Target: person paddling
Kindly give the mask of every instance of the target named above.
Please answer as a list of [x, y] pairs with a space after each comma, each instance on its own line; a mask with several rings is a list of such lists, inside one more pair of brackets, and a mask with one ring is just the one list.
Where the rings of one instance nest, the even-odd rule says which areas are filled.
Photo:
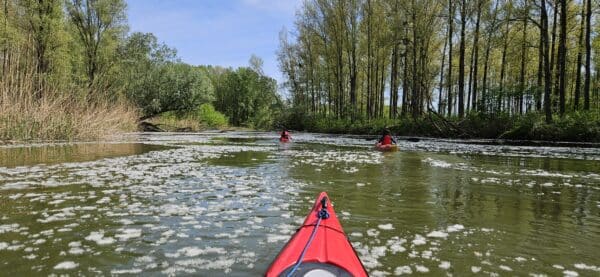
[[379, 144], [382, 145], [390, 145], [395, 144], [397, 143], [393, 137], [392, 138], [391, 133], [387, 128], [383, 130], [382, 135], [378, 141]]
[[280, 137], [280, 141], [283, 142], [289, 142], [291, 140], [291, 136], [289, 132], [288, 131], [284, 129], [281, 133]]

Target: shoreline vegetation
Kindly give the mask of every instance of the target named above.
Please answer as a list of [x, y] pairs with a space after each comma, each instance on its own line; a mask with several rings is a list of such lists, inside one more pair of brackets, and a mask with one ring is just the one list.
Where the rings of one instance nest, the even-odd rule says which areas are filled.
[[[564, 11], [565, 1], [558, 1], [552, 6], [544, 1], [539, 5], [484, 0], [470, 1], [418, 1], [411, 5], [389, 5], [397, 2], [385, 0], [338, 2], [329, 0], [302, 2], [293, 31], [282, 30], [277, 58], [285, 80], [281, 85], [263, 72], [263, 61], [252, 54], [246, 67], [232, 68], [209, 65], [192, 65], [182, 62], [175, 49], [161, 43], [152, 33], [128, 32], [125, 0], [49, 0], [45, 1], [15, 0], [4, 3], [0, 16], [0, 141], [63, 140], [95, 140], [130, 131], [200, 131], [208, 129], [246, 128], [260, 130], [286, 129], [325, 133], [375, 135], [388, 127], [395, 135], [446, 138], [589, 142], [600, 142], [600, 73], [594, 69], [600, 62], [600, 37], [590, 30], [597, 27], [590, 0], [572, 4]], [[285, 100], [277, 91], [289, 91]]]
[[262, 71], [263, 62], [259, 57], [251, 55], [248, 66], [235, 68], [207, 65], [192, 65], [182, 62], [175, 49], [161, 43], [152, 33], [130, 32], [127, 21], [125, 0], [46, 0], [42, 1], [15, 0], [3, 2], [0, 14], [0, 141], [67, 140], [94, 140], [106, 138], [121, 132], [135, 131], [145, 126], [160, 126], [167, 130], [190, 131], [233, 126], [262, 129], [270, 128], [281, 113], [284, 103], [277, 91], [277, 82]]
[[354, 0], [350, 1], [305, 0], [297, 11], [295, 24], [290, 31], [283, 29], [280, 34], [279, 63], [284, 76], [284, 86], [288, 89], [291, 113], [283, 125], [292, 129], [332, 133], [377, 134], [386, 126], [396, 134], [456, 138], [514, 139], [553, 141], [600, 141], [600, 45], [600, 37], [596, 31], [600, 25], [595, 12], [599, 5], [591, 0], [573, 1], [507, 1], [485, 0], [461, 1], [451, 0], [435, 1]]
[[85, 140], [104, 138], [117, 133], [137, 130], [136, 120], [139, 116], [136, 108], [127, 101], [113, 101], [101, 96], [90, 100], [59, 92], [50, 86], [36, 87], [34, 74], [25, 70], [20, 70], [13, 68], [5, 69], [4, 81], [0, 83], [0, 141], [20, 141], [43, 140], [61, 141], [74, 139]]
[[419, 118], [408, 117], [396, 119], [381, 119], [358, 121], [353, 122], [349, 120], [334, 118], [311, 117], [303, 114], [298, 114], [290, 116], [283, 125], [290, 129], [321, 133], [361, 135], [380, 135], [384, 128], [389, 129], [394, 135], [406, 137], [416, 136], [421, 137], [457, 139], [479, 139], [517, 141], [531, 141], [530, 145], [541, 145], [537, 141], [542, 141], [547, 143], [556, 142], [579, 142], [600, 143], [600, 117], [592, 113], [579, 112], [570, 114], [556, 120], [550, 124], [546, 123], [542, 114], [531, 113], [524, 116], [491, 116], [483, 114], [471, 113], [462, 119], [456, 117], [448, 118], [442, 117], [433, 113]]

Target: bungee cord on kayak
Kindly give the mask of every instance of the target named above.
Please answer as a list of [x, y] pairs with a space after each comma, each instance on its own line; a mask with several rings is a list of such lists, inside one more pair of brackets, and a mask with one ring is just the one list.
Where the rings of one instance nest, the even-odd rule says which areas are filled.
[[291, 277], [297, 270], [302, 263], [303, 260], [307, 250], [314, 239], [315, 236], [320, 224], [322, 219], [327, 219], [329, 218], [329, 214], [326, 209], [327, 209], [327, 197], [322, 197], [321, 202], [322, 207], [317, 214], [318, 219], [314, 227], [309, 240], [307, 242], [296, 264], [292, 269], [286, 276], [287, 277]]

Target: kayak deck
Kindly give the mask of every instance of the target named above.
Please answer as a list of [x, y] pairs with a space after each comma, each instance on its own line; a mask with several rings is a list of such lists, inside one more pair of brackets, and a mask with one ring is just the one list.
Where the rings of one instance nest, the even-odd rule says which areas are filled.
[[[309, 246], [306, 250], [301, 263], [294, 272], [293, 276], [318, 276], [337, 276], [368, 276], [353, 247], [349, 242], [344, 232], [326, 193], [322, 191], [303, 224], [288, 242], [266, 272], [266, 276], [286, 276], [296, 265], [317, 224], [320, 223]], [[330, 217], [319, 220], [319, 213], [323, 207], [322, 200]]]

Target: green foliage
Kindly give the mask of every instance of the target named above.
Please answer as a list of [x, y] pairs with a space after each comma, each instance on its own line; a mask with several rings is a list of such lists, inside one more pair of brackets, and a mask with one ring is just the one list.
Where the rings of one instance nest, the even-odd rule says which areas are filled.
[[81, 55], [82, 59], [75, 60], [81, 62], [80, 66], [84, 71], [86, 85], [92, 90], [100, 88], [113, 82], [108, 76], [114, 76], [118, 73], [114, 71], [116, 68], [114, 60], [117, 58], [116, 51], [127, 29], [125, 12], [126, 6], [124, 0], [91, 0], [87, 1], [73, 0], [65, 0], [66, 10], [71, 23], [71, 29], [74, 33], [75, 41], [80, 45]]
[[239, 126], [243, 126], [260, 129], [268, 129], [272, 127], [279, 116], [281, 112], [283, 105], [279, 95], [276, 93], [277, 85], [274, 79], [264, 75], [260, 67], [263, 62], [254, 56], [251, 58], [252, 68], [242, 67], [235, 70], [231, 69], [213, 68], [204, 68], [210, 74], [215, 93], [215, 108], [226, 115], [232, 125]]
[[205, 103], [190, 111], [185, 112], [179, 111], [171, 111], [165, 112], [150, 120], [152, 122], [165, 130], [174, 131], [179, 131], [183, 130], [192, 131], [200, 131], [209, 128], [222, 128], [228, 126], [228, 118], [219, 112], [209, 103]]
[[[54, 98], [65, 97], [61, 103], [78, 103], [77, 108], [103, 103], [105, 109], [128, 107], [133, 104], [138, 108], [125, 111], [113, 118], [123, 118], [129, 124], [132, 117], [138, 116], [138, 121], [154, 117], [184, 130], [179, 124], [190, 124], [200, 129], [206, 127], [224, 127], [230, 122], [235, 125], [264, 129], [270, 129], [281, 115], [282, 102], [278, 94], [276, 81], [266, 76], [262, 69], [263, 61], [257, 56], [251, 56], [249, 67], [230, 69], [207, 66], [195, 67], [178, 60], [175, 50], [159, 42], [153, 34], [135, 32], [127, 35], [126, 0], [16, 0], [4, 2], [0, 16], [0, 56], [3, 60], [0, 67], [0, 85], [10, 85], [0, 92], [2, 97], [12, 97], [16, 94], [35, 105], [40, 100], [52, 102]], [[28, 137], [24, 130], [40, 134], [45, 132], [33, 131], [39, 123], [31, 117], [24, 116], [10, 121], [12, 133], [19, 133], [18, 137]], [[65, 128], [51, 122], [67, 123], [63, 126], [74, 126], [55, 113], [56, 118], [43, 119], [58, 133], [70, 137], [78, 136], [78, 130]], [[0, 103], [14, 103], [7, 100], [0, 98]], [[47, 137], [57, 138], [61, 137], [53, 133]], [[84, 114], [78, 111], [73, 119]]]
[[450, 119], [466, 132], [466, 135], [472, 136], [476, 136], [480, 138], [497, 138], [506, 130], [510, 129], [514, 123], [515, 118], [506, 113], [498, 113], [496, 114], [477, 112], [472, 111], [467, 114], [462, 121], [455, 117]]
[[280, 127], [295, 130], [304, 130], [313, 132], [342, 134], [379, 134], [383, 128], [387, 128], [398, 129], [394, 125], [398, 122], [388, 119], [360, 120], [352, 121], [349, 119], [342, 119], [334, 117], [325, 117], [311, 116], [304, 113], [298, 108], [292, 108], [283, 121], [279, 123]]
[[[576, 112], [568, 114], [551, 124], [546, 123], [543, 114], [531, 113], [521, 116], [510, 116], [504, 113], [495, 115], [471, 112], [462, 121], [455, 117], [448, 119], [447, 124], [440, 121], [435, 124], [433, 120], [428, 117], [421, 117], [417, 118], [407, 117], [393, 120], [384, 118], [371, 120], [357, 120], [353, 122], [348, 119], [342, 119], [330, 117], [319, 117], [307, 115], [301, 108], [291, 108], [289, 113], [281, 123], [282, 127], [294, 130], [302, 130], [314, 132], [348, 134], [365, 134], [376, 135], [380, 133], [382, 129], [387, 128], [391, 130], [393, 134], [403, 136], [421, 136], [450, 137], [502, 139], [559, 141], [600, 142], [600, 119], [597, 113], [589, 112]], [[451, 128], [447, 126], [456, 126]], [[439, 127], [442, 127], [441, 133]]]
[[556, 118], [552, 124], [547, 124], [542, 114], [531, 113], [521, 117], [512, 118], [514, 123], [506, 129], [508, 130], [501, 135], [500, 138], [513, 139], [545, 140], [552, 141], [589, 141], [596, 142], [600, 141], [600, 122], [597, 114], [590, 112], [573, 112], [561, 117]]
[[[594, 133], [587, 119], [563, 113], [569, 110], [588, 109], [581, 102], [589, 103], [589, 109], [599, 111], [598, 76], [600, 46], [599, 25], [596, 20], [586, 27], [583, 2], [553, 1], [541, 5], [528, 1], [404, 1], [380, 0], [364, 1], [307, 0], [298, 8], [294, 30], [281, 30], [278, 61], [285, 79], [283, 84], [289, 91], [293, 117], [298, 121], [306, 119], [305, 123], [289, 122], [309, 129], [337, 131], [341, 129], [355, 130], [347, 121], [373, 126], [379, 118], [413, 117], [399, 119], [394, 125], [402, 133], [433, 134], [437, 136], [496, 138], [508, 131], [505, 135], [549, 138], [552, 131], [557, 128], [571, 134], [562, 136], [579, 140]], [[521, 118], [522, 113], [534, 113], [533, 119], [543, 110], [549, 122], [553, 116], [560, 118], [546, 128], [531, 124], [519, 126], [518, 122], [532, 120]], [[583, 39], [590, 36], [594, 42], [590, 54]], [[323, 128], [318, 123], [333, 121], [332, 126]], [[442, 117], [429, 115], [428, 109], [435, 110]], [[551, 42], [542, 35], [553, 31]], [[583, 65], [590, 58], [593, 64], [592, 68]], [[533, 127], [540, 129], [538, 133], [530, 134]], [[554, 22], [546, 20], [547, 11]], [[552, 71], [545, 74], [546, 66]]]
[[212, 104], [205, 103], [199, 106], [196, 111], [196, 115], [198, 120], [204, 124], [209, 127], [214, 128], [226, 127], [228, 123], [228, 118], [220, 112], [216, 111]]
[[122, 63], [122, 72], [123, 76], [120, 81], [125, 90], [127, 97], [133, 101], [143, 112], [143, 117], [151, 117], [169, 111], [176, 111], [181, 114], [188, 113], [203, 103], [207, 103], [213, 100], [213, 87], [210, 79], [205, 71], [177, 61], [175, 51], [163, 44], [159, 44], [156, 37], [151, 34], [133, 33], [118, 50]]

